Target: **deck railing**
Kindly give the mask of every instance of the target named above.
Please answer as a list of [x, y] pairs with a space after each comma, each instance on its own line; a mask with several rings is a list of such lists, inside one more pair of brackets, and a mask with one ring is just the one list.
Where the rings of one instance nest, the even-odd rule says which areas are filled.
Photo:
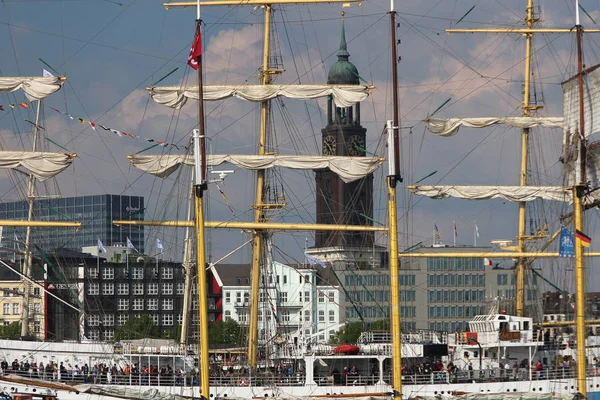
[[[52, 382], [105, 384], [131, 386], [197, 386], [199, 382], [197, 375], [185, 374], [162, 375], [158, 374], [149, 375], [141, 374], [112, 374], [95, 372], [84, 375], [79, 372], [51, 372], [43, 371], [39, 372], [18, 370], [14, 371], [10, 368], [5, 371], [0, 371], [3, 375], [12, 374], [26, 378], [46, 380]], [[530, 371], [525, 368], [521, 368], [516, 371], [512, 369], [461, 370], [454, 372], [442, 371], [418, 374], [414, 373], [404, 374], [402, 378], [404, 385], [420, 385], [442, 383], [472, 383], [526, 381], [530, 379]], [[265, 375], [255, 375], [235, 373], [230, 375], [214, 375], [210, 377], [210, 385], [215, 386], [305, 386], [306, 376], [302, 373], [295, 373], [291, 375], [279, 375], [275, 374]], [[354, 386], [373, 385], [381, 382], [378, 374], [360, 374], [344, 376], [338, 373], [321, 375], [317, 374], [313, 378], [315, 383], [320, 386]], [[557, 367], [539, 371], [531, 370], [531, 380], [560, 380], [576, 378], [576, 369]], [[392, 375], [386, 372], [383, 376], [383, 384], [392, 385]], [[589, 366], [587, 373], [588, 377], [600, 375], [597, 369]]]

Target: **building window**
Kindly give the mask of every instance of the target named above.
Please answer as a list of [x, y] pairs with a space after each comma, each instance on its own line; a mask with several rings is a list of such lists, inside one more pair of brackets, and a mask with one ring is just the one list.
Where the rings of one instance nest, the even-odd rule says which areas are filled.
[[158, 299], [154, 298], [150, 299], [147, 299], [147, 310], [158, 310]]
[[325, 296], [323, 292], [319, 292], [318, 298], [318, 302], [320, 303], [324, 303], [325, 301]]
[[104, 339], [108, 341], [111, 341], [114, 337], [114, 330], [112, 329], [106, 329], [104, 332]]
[[154, 324], [158, 326], [159, 324], [159, 315], [155, 314], [153, 314], [150, 316]]
[[231, 319], [231, 311], [227, 310], [227, 312], [226, 310], [224, 314], [225, 316], [225, 320], [230, 319]]
[[118, 324], [119, 326], [123, 326], [128, 320], [129, 319], [129, 315], [127, 314], [121, 314], [119, 315], [118, 316]]
[[165, 295], [172, 295], [173, 293], [173, 283], [163, 283], [162, 286], [162, 294]]
[[176, 290], [176, 294], [179, 295], [184, 295], [185, 288], [185, 284], [183, 283], [177, 283]]
[[173, 300], [172, 298], [162, 299], [162, 310], [173, 310]]
[[304, 319], [306, 322], [310, 322], [310, 311], [306, 310], [304, 313]]
[[182, 325], [183, 321], [183, 316], [182, 314], [178, 314], [177, 320], [179, 325]]
[[289, 311], [286, 310], [282, 312], [282, 320], [285, 322], [289, 322], [290, 320], [290, 315]]
[[143, 304], [144, 300], [142, 299], [133, 299], [132, 309], [136, 311], [140, 311], [143, 310]]
[[283, 275], [283, 284], [287, 284], [287, 275]]
[[91, 326], [99, 326], [100, 324], [100, 319], [99, 315], [92, 315], [88, 316], [88, 325]]
[[41, 312], [41, 303], [34, 303], [33, 306], [33, 312], [37, 314], [40, 314]]
[[106, 326], [114, 326], [114, 315], [112, 314], [105, 314], [103, 320], [103, 325]]
[[120, 295], [129, 295], [129, 284], [127, 283], [118, 283], [117, 288], [117, 294]]
[[105, 295], [113, 295], [114, 293], [114, 283], [104, 283], [102, 286], [102, 294]]
[[6, 315], [10, 315], [10, 304], [3, 304], [3, 314]]
[[20, 313], [20, 304], [16, 303], [13, 303], [13, 314], [15, 315], [19, 315]]
[[166, 267], [162, 268], [162, 279], [173, 279], [173, 268], [171, 267]]
[[231, 294], [230, 292], [226, 292], [225, 295], [225, 302], [226, 304], [230, 304], [231, 300]]
[[280, 292], [280, 299], [281, 303], [287, 303], [288, 299], [287, 294], [287, 292]]
[[36, 296], [40, 296], [41, 294], [40, 288], [39, 287], [35, 287], [34, 289], [33, 287], [33, 295]]
[[102, 279], [106, 280], [110, 280], [114, 279], [114, 268], [112, 267], [104, 267], [102, 271]]
[[325, 312], [322, 310], [321, 309], [318, 313], [319, 317], [317, 318], [319, 318], [319, 322], [325, 322]]
[[95, 330], [90, 330], [88, 334], [88, 336], [90, 339], [91, 340], [99, 340], [100, 338], [99, 330]]
[[162, 317], [162, 325], [165, 326], [172, 326], [173, 324], [173, 315], [171, 314], [163, 314]]
[[88, 286], [88, 295], [99, 295], [99, 283], [89, 283]]
[[34, 321], [34, 333], [38, 334], [41, 333], [41, 325], [40, 321]]
[[239, 322], [247, 322], [248, 316], [249, 315], [245, 312], [240, 312], [239, 316]]
[[117, 308], [120, 311], [124, 311], [129, 310], [129, 299], [118, 299]]
[[132, 279], [140, 280], [144, 278], [143, 268], [139, 267], [136, 267], [132, 269]]
[[144, 285], [141, 283], [137, 283], [133, 284], [133, 294], [136, 295], [143, 295], [144, 293]]
[[329, 293], [328, 291], [329, 302], [335, 302], [335, 292], [330, 291]]
[[90, 267], [88, 270], [88, 277], [93, 279], [97, 279], [98, 277], [98, 269], [95, 267]]
[[335, 312], [334, 310], [330, 310], [329, 313], [329, 322], [335, 322]]
[[158, 295], [158, 283], [148, 283], [147, 290], [147, 294], [150, 295]]

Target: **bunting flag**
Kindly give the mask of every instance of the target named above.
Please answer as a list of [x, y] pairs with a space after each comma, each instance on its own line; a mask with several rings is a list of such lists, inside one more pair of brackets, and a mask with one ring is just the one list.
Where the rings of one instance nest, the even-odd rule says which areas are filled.
[[[96, 127], [99, 127], [106, 131], [109, 131], [120, 137], [124, 137], [125, 136], [134, 139], [140, 139], [150, 143], [154, 143], [163, 147], [173, 147], [179, 150], [180, 146], [173, 143], [169, 143], [157, 140], [153, 138], [145, 138], [109, 127], [89, 121], [84, 118], [70, 114], [53, 107], [47, 106], [58, 114], [67, 116], [71, 120], [75, 120], [84, 125], [88, 124], [93, 130], [97, 132]], [[18, 105], [26, 110], [32, 106], [28, 103], [22, 102], [24, 103], [8, 104], [11, 109], [15, 109]], [[0, 111], [5, 111], [4, 105], [0, 105]], [[188, 146], [182, 146], [187, 152]]]

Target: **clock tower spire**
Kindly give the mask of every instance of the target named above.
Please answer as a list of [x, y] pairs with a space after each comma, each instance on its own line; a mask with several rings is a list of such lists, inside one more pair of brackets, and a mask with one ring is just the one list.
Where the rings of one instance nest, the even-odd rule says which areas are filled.
[[[372, 195], [373, 189], [373, 179], [372, 175], [350, 183], [345, 183], [335, 174], [327, 169], [316, 171], [316, 222], [359, 225], [372, 225], [373, 205]], [[333, 156], [365, 157], [366, 129], [360, 125], [360, 102], [350, 107], [337, 107], [330, 96], [327, 101], [327, 126], [322, 129], [322, 155]], [[373, 232], [356, 232], [316, 231], [315, 248], [336, 247], [345, 247], [360, 248], [371, 247], [374, 242]], [[349, 61], [349, 54], [347, 50], [344, 21], [342, 12], [342, 24], [340, 46], [337, 56], [339, 60], [330, 67], [327, 84], [359, 84], [359, 75], [356, 66]]]

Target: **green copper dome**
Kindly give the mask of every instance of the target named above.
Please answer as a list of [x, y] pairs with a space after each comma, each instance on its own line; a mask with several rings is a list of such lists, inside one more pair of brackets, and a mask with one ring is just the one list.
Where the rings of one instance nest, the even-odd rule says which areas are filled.
[[350, 56], [347, 49], [345, 34], [344, 20], [342, 18], [342, 26], [340, 48], [337, 55], [339, 60], [331, 66], [328, 75], [327, 84], [359, 84], [359, 76], [358, 71], [355, 65], [348, 61]]

